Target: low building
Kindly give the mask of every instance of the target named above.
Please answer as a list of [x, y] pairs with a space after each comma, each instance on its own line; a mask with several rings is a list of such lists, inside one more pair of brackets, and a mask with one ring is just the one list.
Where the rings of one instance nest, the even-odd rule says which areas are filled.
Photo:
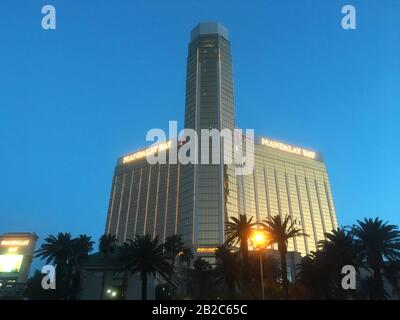
[[[86, 260], [82, 268], [81, 281], [81, 289], [79, 297], [80, 300], [97, 300], [101, 299], [110, 300], [124, 299], [129, 300], [137, 300], [141, 299], [141, 283], [138, 275], [132, 275], [128, 272], [124, 272], [121, 268], [121, 264], [117, 254], [110, 254], [107, 257], [101, 253], [96, 253], [89, 256]], [[154, 299], [156, 282], [153, 277], [149, 277], [147, 287], [148, 299]], [[125, 285], [126, 289], [125, 297], [123, 297], [124, 287]]]
[[[101, 253], [96, 253], [89, 256], [82, 267], [81, 280], [81, 289], [79, 297], [80, 300], [96, 300], [100, 299], [109, 300], [116, 300], [120, 299], [127, 300], [137, 300], [141, 299], [141, 281], [138, 274], [132, 274], [123, 270], [118, 254], [111, 254], [107, 256]], [[287, 264], [288, 280], [294, 284], [296, 278], [297, 266], [301, 261], [301, 255], [297, 252], [289, 251], [286, 256]], [[185, 284], [188, 268], [177, 263], [175, 271], [177, 282], [181, 286], [176, 290], [179, 296], [187, 296], [187, 285]], [[163, 280], [149, 276], [147, 286], [147, 299], [152, 300], [156, 299], [156, 289], [157, 285], [166, 283]], [[277, 261], [277, 265], [280, 266], [280, 255], [277, 250], [269, 249], [263, 254], [267, 257], [272, 257]], [[126, 292], [124, 297], [123, 292]]]

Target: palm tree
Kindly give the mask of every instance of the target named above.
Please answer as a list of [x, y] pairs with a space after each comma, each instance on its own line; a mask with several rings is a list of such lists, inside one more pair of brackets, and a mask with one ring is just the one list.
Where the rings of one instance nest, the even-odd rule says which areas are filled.
[[286, 215], [283, 221], [280, 215], [277, 215], [272, 217], [268, 217], [264, 220], [263, 227], [268, 234], [270, 238], [270, 244], [277, 243], [278, 245], [278, 250], [280, 254], [281, 266], [282, 285], [284, 293], [284, 299], [288, 299], [288, 288], [287, 269], [287, 265], [286, 256], [287, 252], [288, 240], [292, 238], [297, 236], [301, 236], [305, 235], [302, 230], [296, 227], [296, 220], [292, 222], [290, 216]]
[[118, 246], [117, 248], [118, 256], [122, 263], [121, 269], [120, 270], [122, 274], [121, 292], [120, 297], [121, 299], [125, 299], [126, 297], [128, 285], [128, 276], [130, 271], [131, 273], [130, 266], [125, 263], [125, 261], [130, 254], [131, 254], [132, 248], [132, 240], [128, 240], [128, 242], [123, 242], [122, 245]]
[[385, 299], [385, 292], [383, 282], [382, 270], [385, 268], [385, 259], [389, 262], [395, 261], [400, 258], [400, 233], [397, 226], [388, 224], [388, 222], [384, 222], [378, 218], [373, 219], [364, 219], [364, 221], [357, 220], [358, 225], [353, 225], [353, 232], [360, 247], [360, 258], [366, 260], [373, 272], [374, 294], [374, 299]]
[[193, 298], [197, 299], [208, 299], [214, 297], [214, 288], [212, 284], [212, 268], [211, 264], [207, 261], [198, 257], [193, 264], [193, 270], [191, 270], [191, 279], [189, 287], [189, 293], [190, 291]]
[[227, 288], [229, 292], [230, 298], [235, 298], [237, 293], [237, 289], [240, 288], [240, 284], [242, 271], [242, 266], [239, 259], [237, 259], [237, 255], [231, 252], [230, 247], [226, 244], [218, 247], [216, 253], [215, 251], [216, 265], [214, 271], [215, 281], [217, 284], [222, 282]]
[[115, 235], [107, 234], [105, 234], [100, 237], [99, 244], [99, 250], [103, 257], [104, 258], [102, 279], [101, 288], [100, 299], [104, 299], [104, 292], [106, 273], [106, 269], [107, 259], [109, 255], [114, 253], [116, 249], [118, 241]]
[[345, 227], [341, 228], [338, 228], [328, 233], [325, 233], [325, 239], [319, 241], [318, 246], [319, 249], [328, 252], [331, 256], [337, 260], [337, 264], [340, 265], [352, 264], [353, 265], [357, 264], [357, 260], [356, 262], [358, 248], [356, 247], [353, 234]]
[[78, 238], [73, 239], [74, 244], [73, 244], [75, 263], [76, 265], [80, 266], [82, 262], [89, 254], [93, 249], [94, 241], [92, 241], [90, 236], [84, 234], [80, 234]]
[[252, 230], [258, 223], [252, 223], [252, 217], [249, 219], [246, 218], [248, 217], [244, 214], [239, 216], [239, 218], [234, 217], [230, 217], [231, 221], [226, 222], [226, 244], [230, 246], [239, 243], [240, 247], [241, 254], [245, 264], [247, 264], [248, 260], [248, 241], [250, 237]]
[[194, 261], [193, 268], [194, 266], [194, 270], [204, 272], [210, 271], [212, 268], [211, 264], [207, 261], [203, 259], [199, 258], [198, 258]]
[[341, 284], [342, 278], [341, 270], [344, 265], [352, 265], [358, 268], [358, 248], [355, 243], [353, 234], [345, 227], [343, 228], [338, 228], [329, 233], [325, 233], [325, 239], [318, 242], [318, 251], [314, 252], [303, 258], [299, 268], [298, 280], [308, 291], [310, 298], [317, 299], [344, 299], [353, 295], [354, 292], [344, 291]]
[[306, 290], [303, 294], [302, 298], [305, 299], [306, 298], [314, 300], [319, 299], [330, 299], [332, 296], [331, 280], [329, 276], [330, 271], [330, 262], [325, 251], [319, 250], [315, 252], [312, 252], [306, 256], [302, 258], [301, 262], [298, 266], [299, 272], [298, 270], [296, 285], [299, 287], [303, 286]]
[[143, 236], [136, 236], [134, 241], [130, 240], [129, 241], [122, 253], [121, 259], [125, 269], [131, 272], [131, 275], [139, 272], [142, 288], [142, 300], [147, 300], [147, 283], [148, 275], [152, 275], [155, 277], [157, 273], [163, 278], [170, 283], [172, 282], [173, 267], [166, 259], [163, 253], [164, 247], [158, 243], [158, 236], [152, 240], [148, 234]]
[[73, 261], [72, 259], [73, 264], [72, 285], [73, 291], [76, 295], [78, 292], [80, 287], [81, 267], [83, 262], [87, 257], [93, 249], [94, 240], [92, 241], [90, 236], [84, 234], [80, 234], [77, 238], [73, 239]]
[[106, 256], [115, 252], [116, 247], [118, 243], [118, 241], [115, 235], [107, 234], [105, 234], [101, 236], [99, 242], [99, 250], [102, 254]]
[[171, 262], [173, 266], [175, 264], [175, 260], [177, 255], [184, 250], [184, 244], [181, 235], [173, 235], [168, 237], [167, 237], [163, 246], [164, 248], [164, 252], [167, 258], [171, 261]]
[[179, 263], [183, 265], [185, 263], [187, 264], [187, 268], [190, 268], [190, 265], [191, 261], [194, 257], [193, 253], [191, 248], [187, 247], [186, 246], [183, 250], [178, 253], [179, 259]]
[[52, 263], [61, 269], [71, 262], [73, 255], [72, 256], [73, 248], [73, 242], [72, 237], [70, 233], [58, 233], [58, 236], [51, 235], [46, 238], [44, 243], [41, 245], [40, 249], [36, 250], [35, 257], [39, 257], [43, 260], [46, 259], [46, 264]]
[[318, 242], [318, 248], [325, 253], [325, 257], [327, 269], [324, 274], [326, 278], [330, 280], [331, 284], [331, 294], [333, 298], [340, 299], [344, 298], [349, 295], [348, 292], [343, 290], [341, 283], [342, 278], [341, 271], [343, 266], [347, 265], [351, 265], [357, 268], [358, 266], [358, 255], [359, 249], [354, 240], [353, 234], [345, 227], [333, 230], [329, 233], [325, 233], [325, 239]]
[[46, 260], [46, 264], [52, 263], [56, 266], [57, 270], [57, 275], [61, 280], [63, 286], [65, 286], [65, 293], [64, 295], [65, 299], [68, 298], [69, 293], [69, 289], [71, 285], [71, 279], [73, 270], [73, 266], [75, 257], [75, 241], [72, 237], [70, 233], [58, 233], [58, 236], [51, 235], [46, 238], [44, 243], [41, 246], [35, 253], [35, 257], [39, 257], [43, 260]]
[[262, 288], [260, 280], [260, 256], [262, 260], [262, 278], [264, 290], [264, 299], [279, 299], [282, 295], [281, 291], [281, 286], [277, 282], [281, 274], [279, 263], [277, 259], [271, 255], [267, 255], [267, 248], [260, 248], [261, 251], [253, 251], [249, 253], [249, 263], [248, 268], [250, 271], [251, 276], [249, 280], [242, 286], [246, 290], [245, 294], [250, 295], [251, 299], [262, 299], [263, 296], [261, 292]]

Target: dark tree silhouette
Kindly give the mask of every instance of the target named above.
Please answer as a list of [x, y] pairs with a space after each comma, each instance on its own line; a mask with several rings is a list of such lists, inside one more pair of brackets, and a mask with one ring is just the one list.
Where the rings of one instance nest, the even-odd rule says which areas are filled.
[[173, 267], [170, 262], [166, 259], [163, 253], [163, 246], [158, 243], [158, 237], [152, 239], [147, 235], [143, 236], [136, 236], [134, 240], [130, 240], [123, 248], [121, 252], [121, 260], [124, 269], [131, 273], [131, 275], [138, 273], [140, 277], [142, 285], [142, 300], [147, 300], [147, 282], [149, 274], [155, 277], [157, 273], [168, 282], [172, 283]]
[[230, 217], [230, 221], [226, 222], [226, 245], [232, 245], [239, 244], [242, 257], [245, 264], [248, 262], [248, 243], [252, 230], [257, 224], [252, 222], [252, 217], [248, 220], [246, 215], [240, 215], [239, 218], [234, 217]]
[[109, 257], [109, 255], [114, 254], [118, 243], [118, 241], [115, 235], [107, 234], [105, 234], [100, 237], [99, 244], [99, 252], [103, 255], [104, 261], [103, 266], [102, 279], [101, 288], [100, 299], [104, 299], [105, 288], [106, 268], [107, 260]]
[[290, 216], [286, 215], [283, 221], [280, 215], [275, 216], [266, 218], [263, 224], [263, 227], [267, 233], [270, 238], [269, 241], [270, 244], [277, 243], [279, 254], [280, 252], [281, 268], [282, 284], [284, 295], [284, 299], [288, 299], [288, 292], [287, 265], [286, 256], [287, 252], [288, 240], [294, 237], [299, 236], [303, 236], [305, 235], [300, 228], [296, 228], [296, 221], [291, 221]]
[[81, 235], [77, 238], [72, 238], [71, 233], [59, 233], [57, 236], [51, 235], [47, 237], [39, 249], [35, 252], [35, 256], [45, 260], [47, 264], [51, 263], [56, 266], [56, 272], [59, 285], [65, 288], [64, 297], [66, 299], [70, 299], [71, 289], [76, 295], [79, 289], [80, 267], [82, 263], [91, 251], [93, 246], [93, 242], [89, 236], [85, 235]]
[[353, 233], [360, 248], [360, 258], [365, 259], [373, 271], [374, 293], [373, 299], [385, 299], [385, 292], [383, 282], [383, 277], [382, 272], [385, 268], [385, 259], [389, 262], [398, 261], [400, 258], [400, 234], [398, 226], [388, 224], [388, 222], [384, 222], [378, 218], [373, 219], [365, 219], [362, 221], [357, 220], [357, 225], [353, 225]]
[[184, 250], [184, 244], [181, 235], [173, 235], [166, 238], [163, 246], [164, 248], [164, 252], [166, 257], [171, 261], [172, 265], [176, 264], [175, 263], [176, 256]]
[[187, 266], [187, 268], [190, 268], [190, 264], [194, 257], [193, 253], [191, 248], [187, 247], [186, 246], [183, 250], [178, 253], [179, 259], [179, 263], [183, 265], [184, 264], [188, 265]]

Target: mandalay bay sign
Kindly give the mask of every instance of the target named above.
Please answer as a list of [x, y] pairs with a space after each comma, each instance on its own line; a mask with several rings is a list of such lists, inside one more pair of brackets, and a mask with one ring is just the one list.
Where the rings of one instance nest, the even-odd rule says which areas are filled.
[[270, 140], [265, 138], [261, 138], [261, 144], [266, 146], [269, 147], [283, 151], [300, 155], [307, 158], [314, 159], [316, 158], [316, 152], [298, 147], [286, 144], [276, 141]]
[[244, 135], [242, 129], [237, 129], [231, 130], [226, 128], [221, 130], [215, 129], [204, 129], [196, 130], [188, 128], [181, 130], [178, 135], [177, 121], [169, 121], [169, 131], [168, 136], [164, 130], [157, 128], [152, 129], [147, 132], [146, 141], [155, 142], [147, 148], [127, 155], [121, 158], [122, 164], [127, 164], [145, 158], [149, 164], [177, 164], [178, 162], [183, 165], [192, 164], [214, 164], [235, 165], [235, 175], [247, 175], [252, 174], [254, 165], [254, 129], [246, 129]]
[[[153, 129], [149, 130], [146, 136], [146, 141], [155, 142], [147, 148], [124, 156], [120, 160], [121, 164], [125, 165], [145, 158], [149, 164], [175, 164], [179, 163], [184, 165], [191, 164], [222, 164], [235, 166], [235, 175], [248, 175], [253, 173], [254, 161], [254, 129], [246, 129], [244, 134], [242, 129], [224, 129], [220, 130], [216, 129], [201, 129], [197, 131], [192, 129], [183, 129], [178, 133], [176, 121], [169, 121], [169, 132], [168, 136], [162, 129]], [[316, 156], [316, 152], [296, 147], [271, 140], [262, 138], [261, 144], [268, 147], [300, 155], [313, 160]]]

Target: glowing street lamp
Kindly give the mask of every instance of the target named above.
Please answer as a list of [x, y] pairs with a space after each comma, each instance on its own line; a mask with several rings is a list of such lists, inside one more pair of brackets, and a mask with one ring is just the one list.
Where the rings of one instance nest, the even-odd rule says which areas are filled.
[[111, 289], [107, 289], [106, 293], [107, 291], [107, 293], [111, 298], [115, 298], [117, 295], [117, 291]]
[[262, 300], [264, 300], [264, 288], [263, 269], [262, 258], [261, 249], [265, 248], [268, 244], [268, 237], [266, 232], [262, 230], [258, 229], [254, 229], [251, 233], [250, 238], [250, 240], [254, 249], [258, 249], [259, 253], [260, 269], [260, 276], [261, 284], [262, 296]]
[[264, 231], [257, 229], [255, 229], [251, 234], [251, 239], [250, 239], [254, 248], [256, 249], [256, 248], [260, 249], [266, 247], [267, 245], [268, 240], [267, 233]]

